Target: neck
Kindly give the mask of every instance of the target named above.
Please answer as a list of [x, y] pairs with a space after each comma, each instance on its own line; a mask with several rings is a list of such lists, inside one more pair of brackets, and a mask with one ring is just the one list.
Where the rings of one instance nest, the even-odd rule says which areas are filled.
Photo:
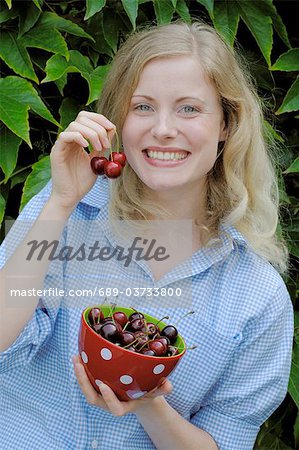
[[[207, 223], [206, 210], [206, 185], [200, 187], [196, 193], [184, 192], [183, 188], [181, 187], [167, 191], [158, 192], [152, 191], [148, 192], [147, 195], [150, 200], [155, 202], [155, 204], [167, 210], [171, 215], [165, 219], [170, 221], [181, 220], [192, 220], [192, 232], [193, 250], [195, 250], [202, 246], [207, 241], [208, 233], [204, 227]], [[156, 217], [151, 217], [152, 220], [159, 219]], [[177, 231], [178, 235], [181, 234], [179, 233], [180, 226]], [[177, 225], [174, 225], [174, 229], [177, 229]], [[160, 232], [163, 233], [160, 226]]]

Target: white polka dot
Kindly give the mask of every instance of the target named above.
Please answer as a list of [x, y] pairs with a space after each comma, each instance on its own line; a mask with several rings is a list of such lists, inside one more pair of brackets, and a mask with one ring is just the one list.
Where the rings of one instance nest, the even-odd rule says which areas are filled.
[[133, 378], [129, 375], [124, 375], [120, 377], [120, 380], [122, 384], [126, 384], [127, 385], [132, 383], [133, 382]]
[[131, 399], [135, 399], [139, 398], [143, 396], [148, 392], [146, 391], [140, 391], [129, 390], [125, 392]]
[[154, 375], [155, 374], [159, 374], [163, 372], [165, 368], [166, 367], [162, 364], [159, 364], [155, 366], [153, 370]]
[[105, 360], [109, 360], [112, 359], [112, 353], [108, 348], [104, 348], [102, 349], [101, 349], [100, 353], [101, 357]]
[[88, 358], [87, 354], [83, 351], [81, 353], [81, 357], [84, 363], [86, 364], [88, 362]]
[[102, 383], [102, 381], [98, 379], [95, 379], [95, 383], [99, 388]]

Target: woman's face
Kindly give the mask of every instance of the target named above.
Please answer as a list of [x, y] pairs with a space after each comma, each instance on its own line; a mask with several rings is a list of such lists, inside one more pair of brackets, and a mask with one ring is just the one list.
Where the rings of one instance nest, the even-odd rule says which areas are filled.
[[122, 135], [122, 141], [129, 164], [146, 186], [155, 191], [163, 191], [172, 190], [177, 187], [185, 187], [184, 193], [197, 195], [199, 188], [203, 187], [207, 174], [215, 163], [219, 141], [225, 140], [226, 133], [222, 109], [216, 90], [211, 82], [205, 76], [199, 60], [193, 57], [183, 56], [181, 57], [158, 58], [147, 63], [142, 72], [136, 89], [132, 96], [130, 107], [123, 126]]

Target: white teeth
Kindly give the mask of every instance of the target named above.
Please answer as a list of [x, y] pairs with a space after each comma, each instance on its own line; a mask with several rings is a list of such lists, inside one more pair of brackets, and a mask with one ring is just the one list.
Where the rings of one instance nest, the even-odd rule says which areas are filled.
[[180, 152], [182, 153], [174, 152], [159, 152], [155, 151], [147, 150], [147, 154], [149, 158], [153, 159], [166, 160], [181, 160], [186, 158], [187, 157], [187, 153]]

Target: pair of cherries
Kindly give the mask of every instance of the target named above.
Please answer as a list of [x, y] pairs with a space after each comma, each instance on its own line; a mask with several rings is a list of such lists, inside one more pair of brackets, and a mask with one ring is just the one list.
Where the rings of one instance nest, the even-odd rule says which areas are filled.
[[105, 175], [109, 178], [116, 178], [120, 176], [123, 168], [126, 163], [126, 155], [122, 152], [111, 152], [109, 159], [103, 156], [99, 157], [93, 157], [91, 160], [91, 167], [93, 171], [96, 175]]
[[[109, 178], [116, 178], [120, 176], [123, 168], [126, 163], [126, 157], [124, 152], [119, 151], [115, 152], [110, 149], [109, 159], [103, 156], [95, 157], [91, 158], [91, 168], [96, 175], [105, 175]], [[116, 132], [117, 148], [119, 148], [119, 142], [118, 137]]]

